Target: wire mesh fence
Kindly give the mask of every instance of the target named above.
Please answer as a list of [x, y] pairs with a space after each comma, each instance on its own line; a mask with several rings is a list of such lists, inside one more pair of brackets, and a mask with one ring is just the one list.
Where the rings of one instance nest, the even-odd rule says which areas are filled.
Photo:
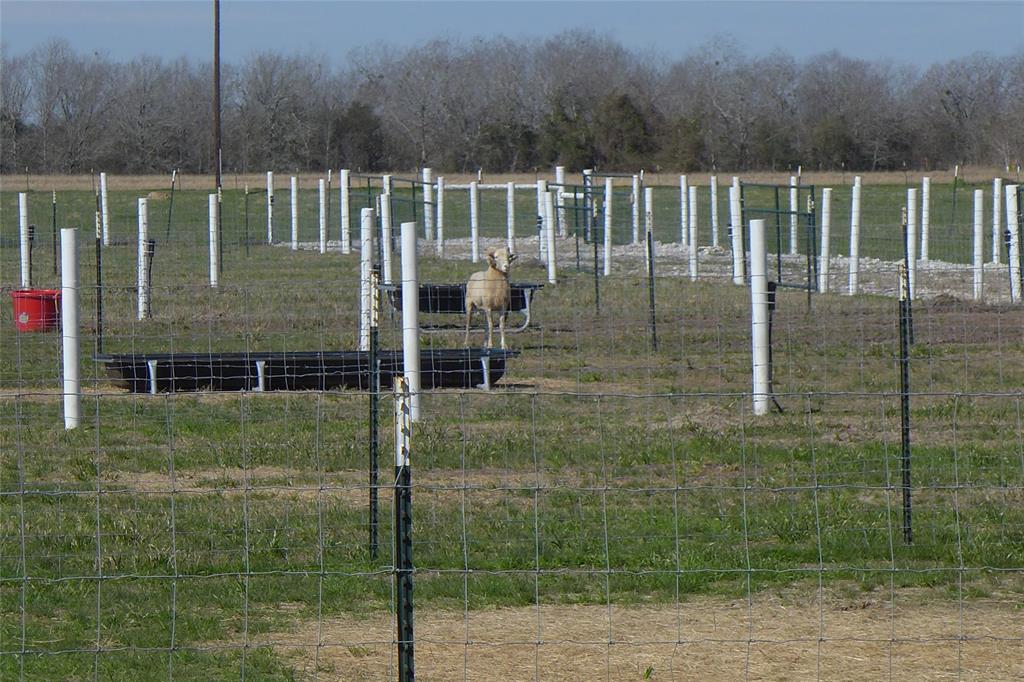
[[[987, 278], [985, 300], [972, 301], [970, 276], [954, 268], [920, 269], [909, 357], [910, 487], [903, 481], [898, 276], [902, 187], [885, 206], [864, 187], [865, 259], [861, 294], [777, 292], [772, 317], [772, 389], [779, 408], [759, 417], [751, 412], [750, 293], [733, 279], [725, 198], [718, 250], [702, 235], [697, 282], [690, 279], [689, 254], [679, 247], [679, 188], [655, 188], [655, 345], [643, 244], [633, 244], [629, 181], [616, 186], [612, 275], [603, 275], [604, 235], [596, 230], [577, 264], [573, 222], [557, 244], [558, 284], [552, 285], [538, 256], [535, 192], [516, 192], [517, 249], [512, 281], [538, 284], [527, 325], [522, 309], [510, 313], [509, 354], [489, 390], [480, 390], [479, 356], [445, 369], [461, 387], [427, 389], [410, 448], [416, 673], [424, 679], [631, 679], [848, 677], [1017, 679], [1024, 671], [1024, 634], [1019, 606], [1024, 583], [1024, 307], [1010, 302], [1008, 279]], [[97, 287], [90, 204], [81, 210], [82, 424], [66, 432], [61, 418], [61, 334], [18, 332], [10, 306], [0, 313], [0, 527], [0, 670], [4, 679], [143, 677], [393, 679], [399, 675], [393, 392], [379, 395], [379, 480], [370, 479], [371, 397], [366, 385], [302, 390], [273, 384], [270, 364], [260, 385], [254, 363], [273, 354], [312, 353], [313, 365], [292, 365], [288, 376], [328, 377], [329, 353], [355, 352], [360, 342], [359, 207], [350, 205], [353, 254], [318, 253], [316, 203], [300, 225], [300, 249], [237, 239], [237, 210], [224, 207], [225, 259], [217, 288], [208, 280], [206, 204], [175, 199], [174, 239], [157, 240], [148, 318], [139, 320], [134, 236], [134, 198], [114, 196], [114, 239], [103, 251], [103, 283]], [[466, 190], [445, 191], [446, 258], [420, 241], [420, 282], [459, 285], [483, 265], [469, 263], [468, 230], [457, 210]], [[97, 356], [204, 355], [210, 376], [197, 392], [162, 383], [162, 359], [125, 388]], [[463, 348], [464, 317], [456, 311], [421, 314], [421, 345], [427, 358]], [[507, 193], [481, 191], [481, 247], [506, 241]], [[401, 314], [383, 291], [379, 338], [381, 353], [401, 349]], [[3, 286], [14, 288], [18, 255], [7, 193], [3, 194]], [[217, 390], [214, 371], [229, 371], [231, 353], [246, 357], [242, 390]], [[43, 235], [36, 257], [35, 286], [57, 288]], [[838, 187], [832, 197], [833, 230], [849, 222]], [[893, 239], [897, 249], [871, 263], [867, 245]], [[95, 302], [103, 294], [103, 352], [96, 351]], [[907, 492], [912, 506], [913, 541], [904, 539]], [[842, 250], [834, 245], [836, 279], [845, 284]], [[484, 343], [478, 318], [468, 343], [477, 350]], [[158, 208], [150, 206], [150, 232], [159, 234]], [[250, 224], [266, 227], [253, 202]], [[702, 232], [711, 212], [697, 209]]]

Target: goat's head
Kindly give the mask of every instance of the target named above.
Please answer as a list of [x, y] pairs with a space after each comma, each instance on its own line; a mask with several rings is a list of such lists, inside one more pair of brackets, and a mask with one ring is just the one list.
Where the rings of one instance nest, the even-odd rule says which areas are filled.
[[490, 266], [504, 273], [508, 273], [512, 262], [517, 258], [516, 254], [510, 252], [507, 247], [502, 247], [498, 248], [489, 248], [486, 253], [487, 259]]

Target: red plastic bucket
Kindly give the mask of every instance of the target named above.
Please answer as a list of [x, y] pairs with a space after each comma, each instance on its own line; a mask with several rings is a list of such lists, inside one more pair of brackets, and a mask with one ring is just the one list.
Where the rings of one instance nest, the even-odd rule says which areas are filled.
[[59, 325], [60, 317], [59, 305], [61, 294], [61, 290], [43, 289], [23, 289], [10, 292], [13, 302], [15, 327], [22, 332], [49, 331], [56, 329]]

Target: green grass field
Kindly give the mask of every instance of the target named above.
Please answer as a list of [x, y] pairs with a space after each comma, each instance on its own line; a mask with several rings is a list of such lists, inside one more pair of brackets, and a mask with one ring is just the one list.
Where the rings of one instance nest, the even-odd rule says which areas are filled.
[[[413, 482], [417, 615], [546, 605], [638, 607], [818, 590], [854, 601], [882, 591], [893, 600], [947, 604], [1000, 603], [1020, 621], [1024, 597], [1024, 313], [1019, 306], [975, 304], [944, 297], [916, 303], [912, 370], [914, 544], [903, 543], [896, 302], [882, 297], [817, 295], [809, 312], [802, 292], [780, 292], [774, 327], [774, 385], [784, 412], [756, 418], [750, 412], [749, 296], [724, 280], [656, 279], [658, 348], [650, 347], [644, 265], [638, 261], [601, 282], [601, 310], [595, 311], [592, 274], [569, 267], [539, 294], [532, 327], [509, 341], [520, 353], [495, 391], [437, 391], [424, 396], [424, 420], [415, 428]], [[110, 385], [93, 355], [95, 299], [91, 192], [58, 193], [58, 224], [81, 226], [83, 426], [63, 429], [58, 334], [15, 334], [9, 301], [0, 310], [0, 679], [311, 678], [276, 642], [341, 613], [368, 620], [392, 610], [391, 397], [382, 400], [380, 553], [372, 558], [368, 548], [368, 396], [355, 391], [130, 395]], [[196, 191], [176, 192], [171, 239], [165, 239], [167, 200], [151, 201], [149, 233], [157, 239], [152, 320], [135, 321], [135, 192], [112, 193], [114, 245], [104, 250], [105, 351], [331, 350], [357, 347], [358, 257], [265, 246], [265, 196], [250, 196], [249, 245], [246, 249], [243, 194], [225, 192], [225, 258], [220, 290], [206, 286], [206, 194]], [[866, 187], [864, 256], [892, 259], [903, 187]], [[966, 259], [970, 207], [962, 186], [953, 223], [949, 188], [933, 184], [933, 258]], [[0, 194], [2, 286], [17, 286], [16, 193]], [[32, 193], [31, 215], [40, 230], [35, 285], [56, 286], [49, 247], [50, 193]], [[421, 262], [422, 281], [460, 282], [480, 266], [426, 255]], [[678, 232], [676, 194], [662, 187], [654, 212], [659, 239]], [[848, 188], [834, 189], [833, 250], [844, 254]], [[485, 236], [504, 236], [504, 192], [483, 204]], [[461, 319], [429, 317], [452, 330], [422, 336], [424, 346], [459, 347]], [[465, 237], [463, 193], [449, 192], [447, 236]], [[301, 241], [316, 241], [315, 193], [304, 193]], [[515, 281], [546, 281], [542, 267], [527, 255], [517, 266]], [[287, 192], [278, 192], [275, 236], [287, 239]], [[383, 347], [400, 344], [400, 319], [384, 314]], [[534, 194], [521, 193], [521, 235], [532, 225]], [[367, 641], [331, 641], [358, 657]], [[724, 186], [720, 220], [728, 223]]]

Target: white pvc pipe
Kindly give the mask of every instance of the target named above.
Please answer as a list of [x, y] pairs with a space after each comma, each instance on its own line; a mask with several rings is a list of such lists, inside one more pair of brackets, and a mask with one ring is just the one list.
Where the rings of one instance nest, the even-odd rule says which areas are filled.
[[[653, 197], [653, 188], [649, 186], [644, 188], [644, 199], [645, 217], [644, 224], [645, 246], [646, 240], [648, 234], [652, 235], [652, 242], [653, 240], [654, 223], [653, 218], [653, 208], [654, 204]], [[645, 257], [646, 271], [650, 274], [651, 263], [649, 257]], [[645, 255], [646, 253], [646, 245], [645, 247]]]
[[632, 177], [632, 243], [636, 245], [639, 241], [640, 213], [641, 206], [640, 183], [640, 176], [635, 174]]
[[765, 415], [768, 411], [769, 389], [768, 357], [769, 353], [768, 340], [768, 301], [767, 278], [767, 255], [765, 239], [765, 220], [759, 219], [750, 221], [751, 320], [752, 338], [752, 375], [753, 411], [755, 415]]
[[689, 269], [691, 281], [696, 281], [698, 276], [697, 223], [697, 210], [696, 185], [692, 185], [688, 189], [689, 194], [688, 201], [689, 214], [688, 219], [688, 249]]
[[322, 177], [318, 182], [319, 204], [319, 249], [321, 254], [325, 254], [327, 249], [327, 233], [326, 210], [326, 185], [325, 181]]
[[79, 340], [78, 277], [77, 246], [77, 229], [64, 227], [61, 231], [61, 288], [63, 395], [65, 430], [76, 428], [80, 422]]
[[382, 176], [382, 189], [384, 193], [392, 194], [392, 175], [386, 174]]
[[713, 175], [710, 178], [710, 211], [712, 247], [719, 248], [719, 222], [718, 199], [718, 177]]
[[981, 300], [983, 295], [983, 244], [984, 240], [983, 217], [984, 190], [979, 189], [974, 191], [974, 221], [973, 244], [973, 300]]
[[425, 240], [429, 242], [433, 237], [434, 221], [435, 219], [432, 169], [428, 167], [422, 168], [423, 194], [423, 204], [424, 230]]
[[297, 177], [292, 176], [290, 185], [291, 193], [291, 250], [298, 250], [298, 182]]
[[29, 253], [30, 247], [29, 237], [28, 204], [27, 193], [18, 193], [19, 217], [19, 233], [21, 276], [21, 288], [26, 289], [31, 287], [30, 266], [30, 257]]
[[550, 284], [557, 284], [557, 277], [556, 228], [555, 224], [557, 216], [555, 209], [554, 198], [554, 193], [549, 191], [545, 193], [545, 233], [547, 242], [548, 264], [548, 280]]
[[849, 295], [854, 295], [858, 292], [859, 280], [859, 255], [861, 211], [861, 176], [855, 176], [852, 190], [849, 257]]
[[350, 171], [346, 169], [339, 170], [339, 212], [340, 230], [341, 252], [346, 255], [351, 253], [350, 209], [350, 189], [349, 185], [350, 177]]
[[381, 232], [382, 279], [384, 284], [389, 285], [392, 283], [392, 231], [393, 227], [391, 209], [391, 194], [382, 194], [380, 198]]
[[445, 180], [443, 176], [439, 176], [436, 182], [437, 186], [436, 205], [436, 250], [438, 257], [444, 257], [444, 204]]
[[148, 215], [148, 202], [146, 198], [138, 198], [137, 203], [137, 222], [138, 228], [137, 251], [137, 320], [143, 320], [149, 317], [149, 293], [146, 273], [147, 269]]
[[730, 184], [729, 189], [729, 229], [732, 240], [732, 284], [742, 287], [745, 276], [743, 260], [743, 233], [739, 223], [739, 189]]
[[273, 214], [274, 190], [273, 171], [268, 171], [266, 175], [267, 199], [267, 244], [273, 244]]
[[266, 391], [266, 374], [265, 370], [266, 364], [266, 360], [257, 360], [255, 363], [257, 374], [257, 385], [254, 391], [261, 392]]
[[797, 212], [799, 209], [799, 199], [798, 178], [791, 175], [790, 180], [789, 202], [790, 208], [790, 234], [789, 255], [798, 255], [798, 225]]
[[147, 360], [146, 362], [148, 370], [149, 384], [149, 393], [155, 396], [158, 392], [158, 385], [157, 381], [158, 377], [157, 370], [159, 360]]
[[[537, 193], [537, 206], [536, 215], [540, 220], [541, 226], [543, 229], [544, 201], [544, 195], [547, 190], [547, 182], [539, 178], [536, 183]], [[538, 235], [538, 248], [539, 258], [542, 263], [547, 263], [547, 243], [542, 230]]]
[[920, 229], [920, 260], [925, 261], [929, 261], [930, 205], [930, 177], [922, 177], [921, 198]]
[[907, 192], [907, 228], [906, 241], [908, 272], [908, 279], [909, 296], [912, 301], [916, 296], [917, 228], [918, 211], [917, 206], [918, 192], [917, 188], [909, 188]]
[[1012, 300], [1016, 302], [1021, 301], [1020, 261], [1020, 239], [1018, 217], [1019, 208], [1017, 198], [1018, 185], [1006, 185], [1005, 190], [1006, 212], [1007, 227], [1010, 233], [1009, 253], [1008, 255], [1010, 266], [1011, 290]]
[[507, 247], [511, 253], [515, 253], [515, 183], [511, 182], [507, 182], [506, 191], [507, 234]]
[[373, 236], [375, 225], [374, 211], [370, 208], [363, 208], [361, 212], [360, 231], [360, 322], [359, 351], [369, 351], [370, 339], [371, 294], [370, 290], [373, 253]]
[[680, 175], [680, 241], [684, 247], [687, 245], [689, 237], [689, 231], [688, 227], [689, 217], [688, 203], [689, 199], [687, 175]]
[[411, 420], [416, 421], [420, 420], [420, 402], [421, 384], [418, 309], [419, 305], [416, 222], [406, 222], [401, 224], [402, 308], [403, 350], [404, 373], [411, 395]]
[[741, 222], [740, 194], [738, 184], [738, 178], [733, 177], [733, 184], [729, 188], [730, 223], [733, 265], [733, 284], [742, 286], [745, 282], [745, 264], [744, 260], [745, 252]]
[[823, 293], [828, 292], [829, 286], [831, 223], [831, 202], [832, 188], [823, 188], [821, 198], [822, 217], [819, 274], [818, 290]]
[[109, 246], [110, 242], [110, 223], [107, 180], [107, 175], [104, 171], [100, 176], [101, 203], [102, 223], [102, 242], [104, 246]]
[[612, 178], [608, 177], [605, 180], [604, 207], [604, 253], [603, 272], [604, 276], [611, 276], [612, 238], [613, 214], [613, 183]]
[[470, 228], [471, 250], [471, 259], [473, 263], [479, 262], [479, 197], [478, 182], [470, 182], [469, 195]]
[[1001, 259], [1002, 237], [1002, 223], [1003, 187], [1001, 178], [997, 178], [993, 180], [993, 209], [992, 232], [992, 263], [996, 265], [1000, 265]]
[[645, 235], [649, 232], [653, 233], [654, 229], [653, 211], [654, 205], [653, 194], [654, 188], [649, 186], [644, 188], [644, 206], [645, 210], [644, 215], [644, 229]]
[[209, 279], [211, 288], [217, 288], [219, 284], [218, 278], [219, 272], [218, 216], [219, 212], [218, 199], [217, 194], [208, 194], [208, 201], [209, 243]]
[[555, 182], [558, 186], [556, 198], [557, 214], [558, 235], [563, 238], [567, 236], [566, 211], [562, 198], [565, 184], [565, 166], [555, 166]]

